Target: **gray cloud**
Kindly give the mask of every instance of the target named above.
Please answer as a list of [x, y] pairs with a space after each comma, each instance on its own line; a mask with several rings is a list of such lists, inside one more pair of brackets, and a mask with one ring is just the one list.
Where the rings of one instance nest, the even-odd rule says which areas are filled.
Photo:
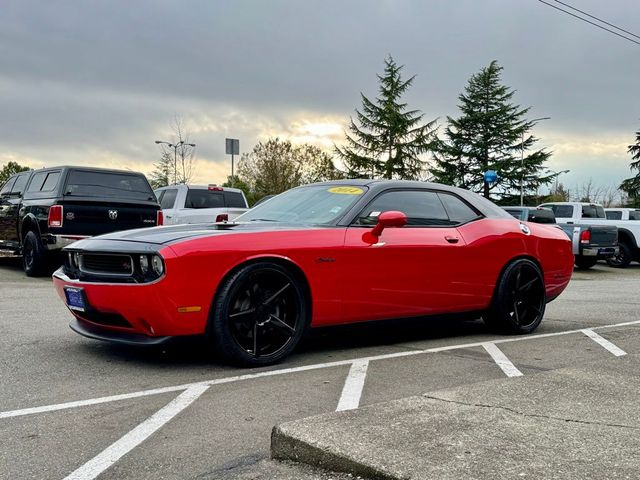
[[[517, 90], [516, 102], [532, 108], [531, 117], [552, 116], [536, 130], [545, 142], [544, 133], [559, 147], [551, 165], [580, 165], [581, 150], [564, 146], [585, 144], [584, 167], [572, 168], [573, 182], [598, 173], [598, 155], [585, 148], [589, 142], [610, 144], [600, 151], [610, 166], [603, 176], [612, 182], [625, 173], [629, 160], [616, 150], [626, 134], [629, 144], [640, 122], [640, 100], [637, 95], [640, 47], [603, 32], [532, 0], [331, 1], [164, 1], [45, 2], [19, 1], [5, 3], [0, 18], [0, 144], [0, 162], [9, 156], [43, 162], [80, 161], [100, 151], [99, 161], [111, 155], [119, 165], [128, 160], [149, 167], [159, 154], [153, 140], [170, 134], [169, 123], [176, 113], [181, 114], [194, 134], [201, 160], [224, 162], [223, 137], [240, 136], [245, 151], [266, 133], [290, 134], [295, 121], [325, 117], [345, 123], [359, 103], [359, 92], [374, 96], [384, 56], [391, 53], [416, 80], [407, 98], [411, 105], [423, 110], [428, 119], [457, 114], [457, 98], [469, 76], [496, 58], [504, 68], [503, 81]], [[591, 0], [581, 1], [579, 7], [630, 29], [640, 24], [640, 12], [634, 0], [603, 3]]]

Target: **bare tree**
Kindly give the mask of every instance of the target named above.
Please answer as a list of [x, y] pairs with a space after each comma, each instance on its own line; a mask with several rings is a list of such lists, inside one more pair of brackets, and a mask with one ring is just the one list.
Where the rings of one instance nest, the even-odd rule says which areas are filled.
[[[173, 137], [171, 142], [156, 141], [162, 145], [162, 158], [159, 164], [163, 166], [169, 156], [173, 161], [171, 168], [171, 177], [174, 183], [180, 183], [184, 184], [189, 183], [195, 174], [195, 149], [196, 145], [192, 142], [190, 132], [186, 129], [182, 117], [176, 115], [171, 123], [171, 127], [173, 131]], [[151, 176], [162, 175], [166, 172], [160, 171], [154, 171]], [[160, 168], [156, 164], [156, 169]]]

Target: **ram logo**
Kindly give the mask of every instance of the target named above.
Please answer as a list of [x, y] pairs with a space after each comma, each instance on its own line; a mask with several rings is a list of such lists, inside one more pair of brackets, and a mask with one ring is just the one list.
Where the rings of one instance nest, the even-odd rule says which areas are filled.
[[118, 211], [116, 210], [109, 210], [108, 213], [109, 218], [112, 220], [116, 220], [118, 216]]

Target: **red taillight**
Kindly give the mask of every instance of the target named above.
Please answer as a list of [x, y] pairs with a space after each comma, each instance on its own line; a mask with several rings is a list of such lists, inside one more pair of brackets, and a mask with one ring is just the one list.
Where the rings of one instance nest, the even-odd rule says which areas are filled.
[[48, 227], [63, 227], [63, 205], [54, 205], [49, 208], [48, 217]]
[[156, 225], [158, 226], [162, 226], [164, 223], [164, 218], [162, 210], [158, 210], [157, 213]]
[[580, 243], [585, 244], [589, 244], [591, 241], [591, 231], [589, 230], [583, 230], [580, 235]]
[[228, 221], [228, 214], [220, 214], [216, 216], [216, 222]]

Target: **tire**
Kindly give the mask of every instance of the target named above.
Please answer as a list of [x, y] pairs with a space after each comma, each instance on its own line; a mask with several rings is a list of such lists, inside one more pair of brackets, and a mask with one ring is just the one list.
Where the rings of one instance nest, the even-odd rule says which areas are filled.
[[27, 276], [32, 277], [44, 276], [47, 266], [47, 258], [44, 247], [37, 235], [34, 231], [30, 231], [24, 236], [22, 247], [22, 257], [23, 269]]
[[260, 262], [246, 265], [234, 273], [221, 284], [216, 294], [211, 311], [207, 333], [208, 342], [225, 361], [242, 366], [261, 366], [274, 364], [282, 360], [294, 350], [310, 323], [310, 306], [301, 281], [288, 269], [276, 263], [268, 262]]
[[546, 295], [542, 273], [535, 263], [526, 259], [518, 259], [509, 264], [504, 270], [496, 286], [491, 306], [482, 318], [489, 327], [502, 333], [511, 334], [525, 334], [534, 331], [543, 319], [546, 303]]
[[633, 259], [631, 249], [626, 243], [619, 243], [619, 253], [605, 260], [610, 267], [618, 268], [627, 268]]
[[591, 268], [596, 265], [597, 261], [597, 258], [595, 257], [576, 256], [575, 259], [575, 265], [581, 270], [587, 270]]

